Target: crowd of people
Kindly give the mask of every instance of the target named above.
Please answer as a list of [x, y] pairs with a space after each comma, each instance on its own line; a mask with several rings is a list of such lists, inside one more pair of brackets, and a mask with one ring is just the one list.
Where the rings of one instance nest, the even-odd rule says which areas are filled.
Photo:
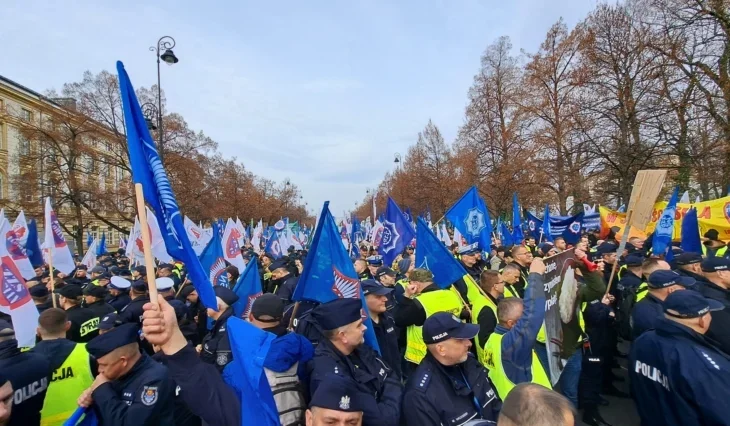
[[[590, 231], [573, 248], [560, 238], [550, 243], [529, 239], [507, 248], [496, 239], [491, 247], [455, 244], [449, 248], [467, 274], [447, 287], [435, 285], [433, 271], [415, 266], [416, 245], [410, 245], [388, 266], [368, 242], [360, 246], [360, 256], [353, 260], [367, 308], [356, 298], [341, 298], [325, 303], [291, 301], [308, 252], [290, 249], [288, 255], [278, 259], [243, 248], [245, 261], [259, 263], [264, 294], [254, 299], [242, 318], [267, 337], [242, 342], [233, 309], [240, 297], [231, 289], [241, 271], [231, 265], [226, 269], [229, 285], [214, 286], [218, 309], [205, 308], [182, 263], [158, 264], [154, 270], [131, 265], [123, 251], [102, 254], [90, 271], [82, 263], [68, 276], [39, 264], [35, 279], [25, 282], [39, 312], [36, 345], [30, 350], [18, 347], [11, 318], [0, 316], [0, 425], [62, 425], [82, 407], [86, 417], [95, 416], [101, 425], [238, 425], [245, 424], [318, 425], [574, 425], [581, 409], [583, 424], [609, 425], [599, 410], [610, 403], [604, 395], [633, 399], [643, 425], [730, 425], [730, 411], [725, 402], [730, 396], [730, 260], [716, 234], [707, 234], [704, 253], [674, 252], [671, 261], [652, 256], [649, 241], [632, 237], [621, 254], [614, 233], [603, 239]], [[560, 379], [551, 380], [545, 331], [545, 258], [571, 249], [577, 262], [576, 326], [563, 328]], [[242, 344], [260, 355], [248, 360], [260, 368], [255, 387], [237, 359]], [[620, 358], [627, 358], [631, 394], [619, 391], [614, 382], [626, 380], [614, 372]], [[251, 398], [275, 407], [275, 413], [252, 412]], [[374, 329], [378, 350], [365, 343], [366, 321]], [[149, 300], [148, 275], [153, 275], [158, 300]]]

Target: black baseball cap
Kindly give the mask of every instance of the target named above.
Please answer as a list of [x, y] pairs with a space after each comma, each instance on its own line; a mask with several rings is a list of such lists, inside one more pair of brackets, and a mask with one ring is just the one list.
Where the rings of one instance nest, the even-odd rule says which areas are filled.
[[657, 289], [666, 288], [673, 285], [680, 285], [684, 287], [690, 287], [696, 283], [695, 279], [681, 275], [674, 271], [668, 270], [657, 270], [650, 274], [647, 281], [648, 288]]
[[46, 286], [41, 284], [37, 284], [37, 285], [32, 286], [29, 290], [30, 295], [33, 297], [38, 297], [36, 298], [44, 297], [50, 294]]
[[54, 293], [55, 293], [67, 298], [74, 299], [82, 296], [83, 292], [82, 288], [80, 286], [73, 284], [69, 284], [55, 290]]
[[709, 312], [723, 310], [725, 307], [723, 303], [712, 299], [706, 298], [699, 293], [694, 291], [677, 291], [670, 294], [663, 303], [664, 312], [670, 316], [678, 318], [697, 318], [702, 316]]
[[284, 303], [282, 299], [274, 294], [268, 293], [269, 294], [264, 294], [254, 300], [251, 309], [251, 316], [255, 319], [262, 322], [279, 323], [283, 317], [284, 309]]
[[480, 329], [478, 324], [470, 324], [464, 323], [456, 316], [448, 312], [439, 312], [426, 319], [423, 325], [422, 331], [424, 342], [427, 344], [439, 343], [451, 339], [470, 339], [478, 335]]
[[389, 267], [385, 266], [382, 266], [377, 269], [375, 276], [376, 279], [379, 279], [386, 275], [394, 277], [397, 275], [395, 271]]
[[701, 254], [693, 252], [684, 252], [675, 256], [672, 263], [677, 266], [690, 265], [690, 264], [701, 263], [703, 260]]
[[713, 257], [706, 258], [702, 263], [701, 268], [703, 272], [716, 272], [726, 270], [730, 270], [730, 259], [722, 257]]
[[381, 284], [373, 279], [366, 279], [361, 282], [364, 296], [371, 295], [386, 295], [393, 291], [393, 288], [386, 287]]
[[89, 284], [84, 288], [83, 293], [85, 295], [92, 296], [98, 298], [104, 298], [108, 294], [108, 290], [104, 287], [92, 284]]
[[116, 326], [122, 324], [118, 317], [117, 313], [110, 313], [101, 318], [98, 326], [100, 330], [110, 330]]

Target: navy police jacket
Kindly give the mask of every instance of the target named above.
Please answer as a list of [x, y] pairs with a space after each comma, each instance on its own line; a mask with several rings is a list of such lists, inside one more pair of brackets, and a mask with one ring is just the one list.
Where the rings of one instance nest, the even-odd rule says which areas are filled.
[[648, 331], [633, 342], [628, 368], [632, 395], [636, 402], [642, 425], [691, 426], [698, 425], [730, 425], [730, 418], [728, 406], [730, 399], [730, 358], [718, 349], [702, 335], [680, 324], [664, 318], [659, 321], [655, 330]]
[[634, 340], [649, 329], [654, 329], [660, 320], [664, 317], [662, 302], [650, 293], [646, 295], [646, 297], [634, 305], [631, 314], [631, 323], [632, 335]]
[[95, 405], [98, 409], [101, 424], [108, 425], [131, 425], [140, 426], [147, 425], [151, 426], [174, 425], [174, 388], [166, 367], [157, 363], [147, 356], [143, 356], [126, 375], [120, 379], [102, 384], [95, 389], [92, 395]]
[[48, 360], [42, 355], [32, 352], [22, 352], [17, 346], [18, 342], [14, 338], [0, 343], [0, 371], [7, 376], [13, 387], [12, 404], [12, 412], [8, 426], [17, 425], [21, 426], [40, 425], [40, 414], [47, 390], [49, 377], [52, 371]]
[[477, 419], [482, 419], [496, 422], [502, 404], [489, 380], [487, 371], [470, 352], [466, 362], [459, 365], [446, 367], [442, 365], [429, 352], [407, 382], [403, 405], [403, 414], [406, 426], [416, 426], [441, 425], [458, 426]]

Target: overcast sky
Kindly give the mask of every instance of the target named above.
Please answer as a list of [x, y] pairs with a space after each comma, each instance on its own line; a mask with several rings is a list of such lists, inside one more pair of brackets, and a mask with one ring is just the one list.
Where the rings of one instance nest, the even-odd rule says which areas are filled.
[[404, 154], [430, 118], [439, 126], [447, 141], [452, 142], [463, 120], [467, 91], [479, 66], [481, 53], [499, 36], [509, 35], [516, 50], [535, 51], [551, 25], [562, 16], [571, 27], [596, 6], [596, 0], [457, 0], [225, 1], [128, 0], [123, 2], [92, 1], [54, 2], [38, 0], [2, 0], [0, 74], [39, 92], [81, 79], [83, 71], [115, 71], [115, 61], [122, 59], [135, 87], [156, 84], [155, 55], [147, 49], [163, 35], [174, 36], [179, 64], [161, 69], [169, 110], [182, 114], [193, 129], [202, 130], [216, 141], [223, 155], [238, 157], [250, 171], [279, 182], [288, 177], [300, 187], [310, 209], [320, 209], [324, 200], [331, 200], [331, 210], [337, 217], [363, 199], [366, 188], [375, 187], [392, 165], [394, 153]]

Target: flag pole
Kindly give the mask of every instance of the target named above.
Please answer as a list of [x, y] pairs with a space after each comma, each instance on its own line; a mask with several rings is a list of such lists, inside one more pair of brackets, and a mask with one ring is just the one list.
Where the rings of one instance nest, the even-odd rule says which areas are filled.
[[608, 281], [606, 290], [605, 295], [609, 294], [616, 271], [617, 271], [618, 261], [624, 250], [626, 245], [632, 224], [631, 223], [633, 214], [633, 210], [629, 210], [627, 214], [626, 219], [625, 227], [623, 231], [620, 243], [616, 253], [616, 260], [613, 265], [610, 276]]
[[[53, 269], [52, 252], [51, 247], [48, 250], [48, 257], [49, 271], [51, 286], [51, 290], [50, 288], [52, 299], [53, 307], [56, 308], [57, 306], [57, 296], [55, 296], [55, 278]], [[53, 244], [56, 242], [52, 241], [49, 243]]]
[[150, 300], [153, 304], [157, 304], [157, 292], [154, 275], [154, 261], [151, 250], [151, 237], [146, 215], [146, 209], [144, 200], [142, 184], [137, 182], [135, 185], [135, 192], [143, 245], [144, 258], [147, 271], [146, 275], [148, 286]]
[[288, 326], [288, 330], [293, 331], [294, 331], [293, 326], [294, 321], [296, 317], [297, 311], [299, 307], [300, 303], [299, 301], [296, 301], [292, 311]]

